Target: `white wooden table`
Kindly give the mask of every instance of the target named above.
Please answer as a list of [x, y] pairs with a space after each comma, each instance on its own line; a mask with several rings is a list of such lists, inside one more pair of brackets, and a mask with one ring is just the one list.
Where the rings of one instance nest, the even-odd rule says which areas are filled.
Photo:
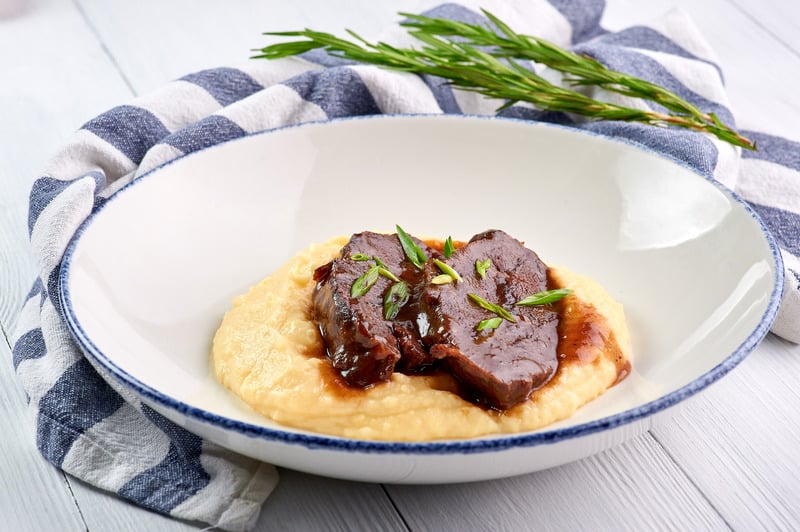
[[[283, 470], [279, 486], [266, 503], [259, 520], [259, 530], [656, 530], [800, 530], [800, 347], [770, 335], [738, 368], [698, 397], [690, 399], [671, 421], [625, 444], [579, 462], [518, 478], [464, 485], [434, 486], [383, 486], [334, 480]], [[35, 274], [27, 247], [27, 197], [30, 185], [51, 153], [81, 124], [101, 112], [191, 71], [245, 61], [252, 47], [263, 43], [259, 32], [308, 26], [337, 32], [349, 26], [369, 37], [396, 20], [395, 11], [423, 8], [417, 0], [388, 3], [359, 0], [284, 2], [277, 0], [174, 0], [167, 2], [155, 0], [0, 0], [0, 12], [20, 3], [25, 10], [0, 20], [0, 327], [7, 338]], [[674, 0], [650, 2], [609, 0], [604, 25], [611, 30], [642, 22], [678, 4], [690, 14], [719, 55], [739, 125], [800, 140], [800, 4], [795, 0]], [[27, 413], [25, 398], [13, 374], [8, 339], [0, 337], [0, 530], [186, 530], [203, 528], [155, 515], [94, 489], [46, 464], [35, 449], [33, 421]]]

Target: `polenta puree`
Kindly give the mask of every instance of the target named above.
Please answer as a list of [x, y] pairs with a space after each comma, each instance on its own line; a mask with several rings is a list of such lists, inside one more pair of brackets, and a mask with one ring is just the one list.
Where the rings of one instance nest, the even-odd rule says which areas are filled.
[[213, 340], [213, 370], [218, 380], [257, 412], [280, 424], [319, 433], [355, 439], [395, 441], [425, 441], [443, 439], [457, 439], [534, 430], [570, 416], [580, 407], [600, 395], [626, 374], [630, 367], [631, 353], [629, 335], [621, 305], [612, 299], [596, 282], [562, 268], [550, 267], [549, 276], [556, 286], [572, 288], [573, 293], [560, 302], [559, 367], [554, 377], [527, 400], [503, 412], [494, 411], [468, 402], [455, 393], [458, 384], [446, 374], [410, 376], [395, 372], [389, 381], [364, 389], [350, 387], [334, 372], [325, 354], [325, 348], [316, 324], [310, 317], [311, 298], [315, 283], [312, 277], [315, 268], [337, 256], [349, 238], [337, 237], [320, 244], [313, 244], [288, 261], [285, 265], [234, 300], [232, 307], [226, 314]]

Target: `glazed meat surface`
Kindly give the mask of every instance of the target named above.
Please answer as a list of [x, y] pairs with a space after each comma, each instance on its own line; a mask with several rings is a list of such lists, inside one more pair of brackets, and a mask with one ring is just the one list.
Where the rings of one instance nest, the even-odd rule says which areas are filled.
[[[506, 409], [526, 399], [553, 376], [558, 366], [556, 351], [558, 315], [551, 305], [517, 306], [517, 302], [532, 294], [547, 290], [547, 267], [536, 254], [502, 231], [490, 230], [475, 236], [446, 259], [420, 241], [414, 240], [430, 259], [420, 269], [408, 260], [397, 236], [367, 232], [354, 235], [338, 257], [315, 271], [317, 283], [313, 296], [313, 317], [318, 322], [332, 365], [349, 384], [361, 387], [388, 380], [393, 372], [418, 373], [435, 369], [451, 373], [460, 383], [466, 399], [497, 409]], [[396, 281], [381, 275], [366, 293], [354, 297], [350, 290], [360, 277], [377, 264], [382, 265], [408, 286], [408, 298], [396, 316], [386, 317], [384, 310], [384, 299]], [[478, 323], [498, 316], [475, 302], [475, 296], [505, 309], [511, 314], [494, 326], [479, 330]], [[434, 257], [459, 273], [460, 279], [442, 283], [443, 270]], [[476, 263], [490, 264], [482, 272]]]
[[[317, 285], [312, 298], [313, 317], [318, 322], [327, 350], [327, 354], [334, 367], [349, 384], [362, 387], [389, 379], [395, 368], [411, 373], [424, 370], [433, 361], [421, 344], [413, 321], [416, 315], [423, 272], [408, 261], [396, 235], [363, 232], [353, 236], [341, 252], [340, 257], [317, 269], [315, 273]], [[351, 288], [358, 278], [377, 263], [373, 260], [354, 260], [358, 255], [378, 258], [383, 265], [407, 285], [409, 293], [408, 300], [394, 319], [384, 318], [383, 300], [394, 281], [381, 275], [367, 293], [359, 297], [351, 297]], [[429, 256], [433, 253], [423, 242], [416, 242]]]
[[[430, 280], [441, 272], [430, 262], [425, 269], [425, 286], [421, 294], [420, 309], [428, 325], [422, 335], [432, 357], [443, 360], [449, 370], [478, 400], [496, 408], [505, 409], [528, 398], [531, 392], [548, 381], [557, 369], [557, 313], [549, 306], [515, 306], [516, 302], [532, 294], [547, 290], [547, 268], [535, 253], [502, 231], [492, 230], [477, 235], [465, 246], [455, 252], [446, 262], [461, 275], [462, 281], [441, 285], [431, 284]], [[468, 297], [471, 293], [509, 310], [516, 322], [504, 320], [498, 327], [478, 331], [476, 325], [496, 315], [478, 305]], [[476, 270], [476, 261], [491, 261], [483, 279]]]

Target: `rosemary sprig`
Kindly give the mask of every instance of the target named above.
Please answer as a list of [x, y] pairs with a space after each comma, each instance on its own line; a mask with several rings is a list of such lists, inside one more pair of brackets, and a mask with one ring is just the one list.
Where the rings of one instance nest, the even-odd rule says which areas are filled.
[[[456, 87], [506, 101], [498, 110], [520, 102], [528, 102], [543, 110], [572, 113], [596, 119], [638, 122], [655, 126], [674, 126], [712, 134], [725, 142], [755, 150], [755, 143], [725, 125], [712, 113], [706, 113], [666, 89], [641, 79], [609, 69], [594, 59], [565, 50], [543, 39], [517, 33], [495, 16], [484, 10], [484, 14], [498, 28], [496, 32], [484, 26], [464, 23], [446, 19], [399, 13], [408, 19], [401, 23], [422, 45], [418, 48], [398, 48], [383, 42], [371, 43], [348, 29], [352, 42], [328, 33], [310, 30], [265, 33], [274, 36], [305, 38], [305, 40], [278, 43], [258, 49], [254, 58], [274, 59], [296, 55], [321, 47], [336, 56], [391, 69], [441, 77]], [[523, 65], [519, 61], [532, 61], [566, 74], [565, 81], [573, 86], [595, 86], [631, 97], [659, 103], [667, 112], [637, 109], [594, 99], [575, 90], [553, 84]]]

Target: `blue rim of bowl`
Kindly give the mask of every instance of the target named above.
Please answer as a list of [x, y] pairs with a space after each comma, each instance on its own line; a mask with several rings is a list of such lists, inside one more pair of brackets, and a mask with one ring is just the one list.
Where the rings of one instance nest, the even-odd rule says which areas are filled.
[[[118, 381], [133, 390], [146, 400], [190, 418], [249, 437], [282, 443], [299, 445], [311, 449], [390, 454], [470, 454], [555, 443], [612, 429], [638, 421], [667, 409], [701, 391], [725, 375], [743, 360], [760, 342], [768, 332], [778, 312], [784, 289], [784, 269], [779, 247], [759, 216], [742, 198], [719, 182], [697, 171], [685, 162], [626, 138], [613, 137], [595, 132], [562, 125], [496, 116], [421, 114], [397, 114], [349, 117], [295, 124], [257, 132], [209, 146], [180, 156], [156, 167], [124, 186], [87, 217], [73, 236], [64, 254], [59, 273], [59, 298], [68, 329], [85, 354]], [[578, 135], [585, 135], [628, 146], [672, 162], [716, 186], [741, 206], [758, 224], [772, 254], [775, 270], [775, 282], [767, 307], [758, 324], [734, 351], [713, 368], [680, 388], [639, 406], [599, 419], [566, 427], [515, 434], [495, 435], [471, 439], [410, 442], [355, 440], [305, 432], [295, 432], [292, 428], [276, 429], [236, 420], [215, 414], [173, 398], [143, 383], [112, 362], [92, 341], [81, 325], [72, 305], [68, 279], [73, 256], [83, 234], [102, 211], [126, 190], [142, 182], [156, 172], [187, 157], [251, 137], [271, 134], [289, 129], [322, 126], [350, 121], [411, 120], [421, 118], [517, 123], [532, 127], [552, 128]]]

